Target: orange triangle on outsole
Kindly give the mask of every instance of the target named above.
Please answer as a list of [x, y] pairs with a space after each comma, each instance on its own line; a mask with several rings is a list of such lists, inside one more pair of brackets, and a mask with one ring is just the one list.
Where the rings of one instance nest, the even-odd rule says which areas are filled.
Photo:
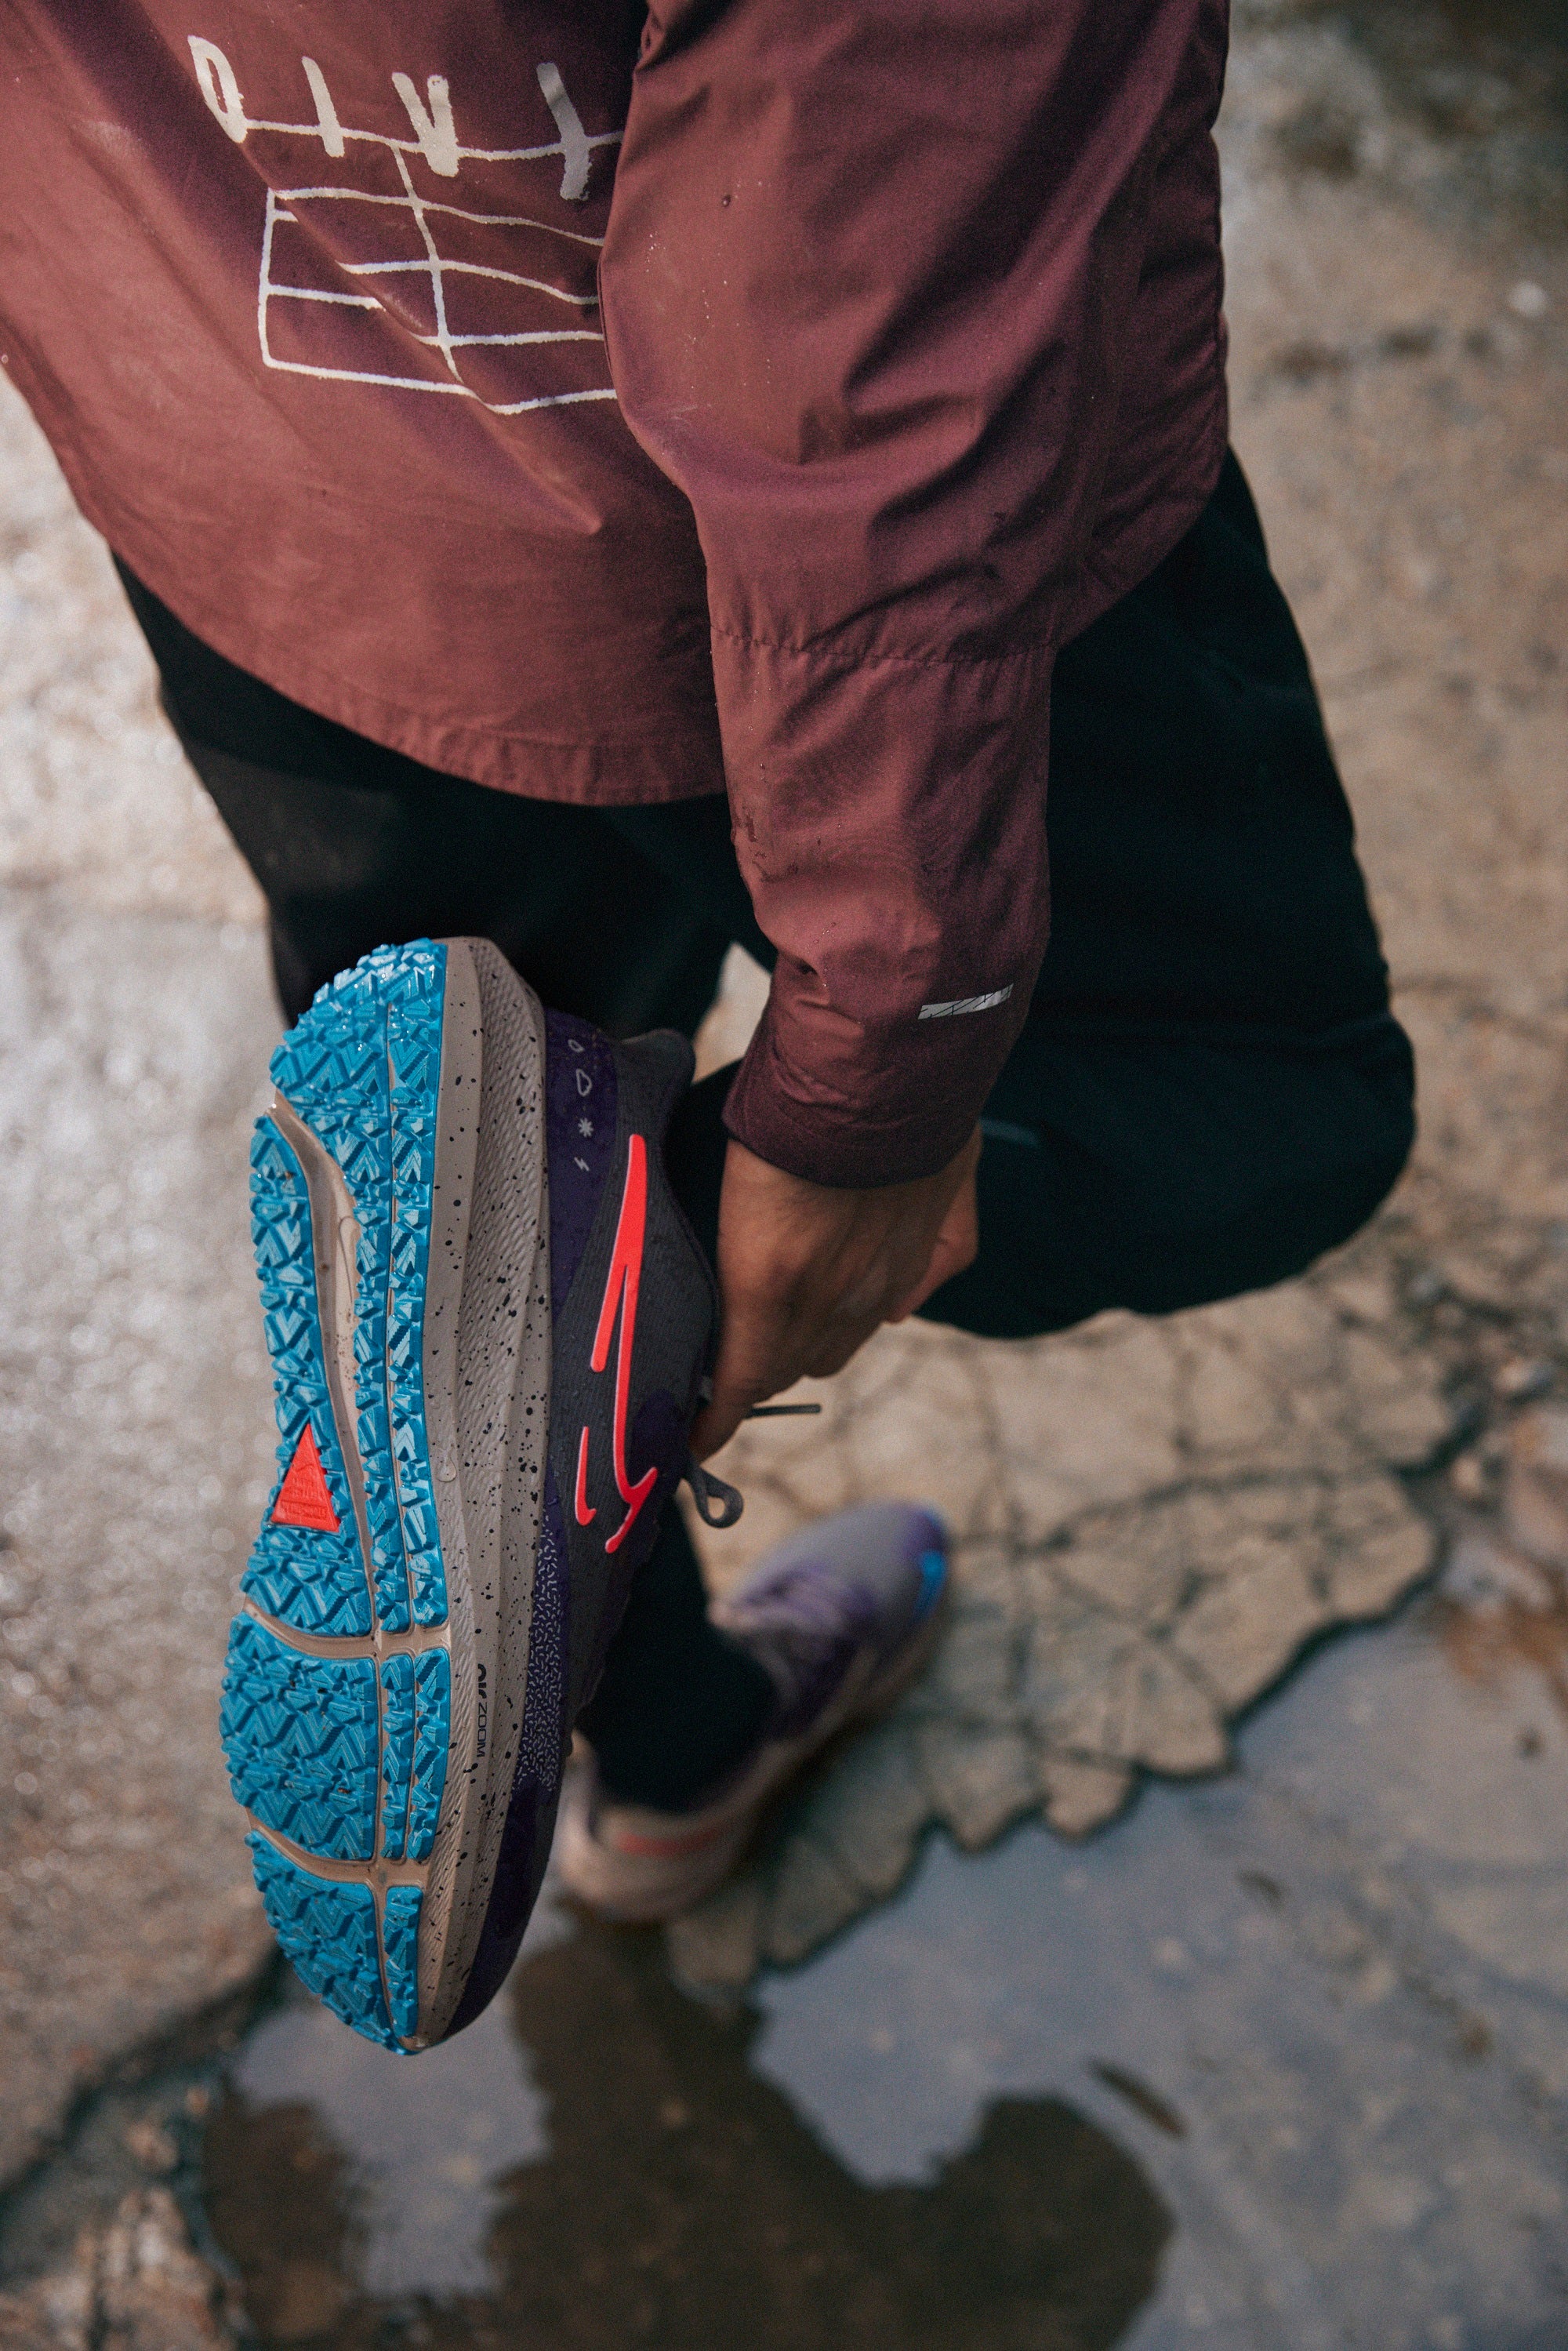
[[271, 1513], [271, 1523], [329, 1532], [339, 1532], [341, 1523], [334, 1510], [311, 1424], [307, 1420]]

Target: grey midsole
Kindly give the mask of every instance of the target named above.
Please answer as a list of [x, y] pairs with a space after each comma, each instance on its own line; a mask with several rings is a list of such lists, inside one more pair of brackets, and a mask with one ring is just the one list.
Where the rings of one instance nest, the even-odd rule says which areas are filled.
[[427, 1436], [448, 1589], [453, 1652], [453, 1710], [445, 1798], [431, 1858], [421, 1937], [418, 2044], [441, 2038], [465, 1994], [493, 1888], [521, 1734], [549, 1422], [551, 1345], [545, 1134], [545, 1031], [539, 1003], [487, 941], [448, 941], [438, 1131], [424, 1321], [423, 1378]]

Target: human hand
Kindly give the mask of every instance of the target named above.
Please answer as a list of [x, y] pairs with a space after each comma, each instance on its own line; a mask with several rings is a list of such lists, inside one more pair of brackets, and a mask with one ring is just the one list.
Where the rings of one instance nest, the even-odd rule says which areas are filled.
[[931, 1177], [863, 1191], [827, 1187], [801, 1180], [758, 1158], [732, 1139], [728, 1144], [720, 1206], [716, 1269], [724, 1314], [710, 1399], [693, 1426], [692, 1450], [701, 1461], [722, 1447], [752, 1406], [808, 1375], [822, 1377], [840, 1370], [882, 1322], [901, 1322], [947, 1280], [973, 1262], [978, 1243], [976, 1177], [981, 1138], [977, 1128], [948, 1165]]

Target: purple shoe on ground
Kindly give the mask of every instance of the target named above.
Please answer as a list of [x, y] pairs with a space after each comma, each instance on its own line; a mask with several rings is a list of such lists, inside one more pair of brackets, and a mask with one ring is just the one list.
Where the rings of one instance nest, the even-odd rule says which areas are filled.
[[256, 1880], [279, 1943], [303, 1979], [348, 2024], [394, 2049], [426, 2048], [473, 2021], [497, 1990], [515, 1955], [549, 1855], [570, 1729], [592, 1687], [670, 1491], [687, 1466], [686, 1437], [717, 1327], [714, 1278], [666, 1183], [661, 1148], [669, 1116], [693, 1072], [685, 1040], [663, 1031], [622, 1046], [543, 1007], [488, 942], [462, 939], [381, 949], [325, 988], [272, 1059], [276, 1097], [252, 1146], [253, 1226], [279, 1427], [278, 1475], [243, 1583], [225, 1676], [222, 1729], [234, 1792], [248, 1813]]
[[816, 1522], [775, 1549], [737, 1590], [712, 1609], [713, 1619], [763, 1663], [776, 1685], [776, 1708], [753, 1754], [703, 1802], [676, 1814], [616, 1802], [600, 1784], [591, 1751], [580, 1740], [563, 1805], [559, 1865], [567, 1889], [602, 1916], [630, 1924], [675, 1917], [720, 1886], [740, 1859], [767, 1805], [800, 1769], [842, 1730], [887, 1707], [922, 1667], [933, 1644], [946, 1579], [946, 1531], [932, 1511], [908, 1505], [883, 1502], [852, 1510]]

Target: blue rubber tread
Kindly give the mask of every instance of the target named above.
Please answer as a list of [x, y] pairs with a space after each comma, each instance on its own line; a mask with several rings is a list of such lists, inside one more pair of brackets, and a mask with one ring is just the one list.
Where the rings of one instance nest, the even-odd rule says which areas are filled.
[[382, 1755], [382, 1853], [388, 1859], [426, 1860], [433, 1847], [444, 1788], [450, 1732], [450, 1661], [446, 1651], [431, 1651], [415, 1659], [407, 1654], [388, 1659], [381, 1668], [383, 1692]]
[[403, 1858], [408, 1818], [410, 1783], [413, 1767], [415, 1706], [413, 1657], [405, 1654], [388, 1658], [382, 1667], [383, 1705], [382, 1764], [383, 1780], [382, 1851], [388, 1859]]
[[417, 1886], [393, 1886], [386, 1894], [382, 1922], [382, 1938], [393, 2032], [402, 2038], [414, 2034], [418, 2018], [417, 1949], [422, 1892]]
[[407, 1630], [410, 1619], [385, 1399], [385, 1314], [391, 1149], [383, 1013], [373, 994], [359, 985], [363, 966], [329, 983], [274, 1054], [270, 1070], [277, 1087], [335, 1159], [348, 1186], [361, 1228], [356, 1266], [355, 1336], [357, 1437], [365, 1476], [371, 1574], [378, 1621], [387, 1629]]
[[256, 1877], [267, 1917], [284, 1953], [306, 1985], [348, 2025], [388, 2047], [397, 2045], [388, 2018], [379, 1964], [374, 1898], [368, 1886], [336, 1883], [315, 1876], [277, 1853], [258, 1832], [249, 1836]]
[[250, 1617], [240, 1616], [232, 1626], [221, 1704], [220, 1729], [235, 1800], [267, 1826], [321, 1858], [369, 1861], [374, 1851], [378, 1758], [378, 1721], [374, 1667], [369, 1659], [319, 1658], [298, 1652]]
[[434, 1649], [419, 1656], [416, 1667], [416, 1726], [409, 1810], [408, 1853], [410, 1860], [425, 1861], [431, 1853], [438, 1823], [446, 1774], [450, 1732], [451, 1668], [447, 1652]]
[[[279, 1436], [277, 1474], [241, 1586], [265, 1611], [301, 1631], [336, 1635], [363, 1635], [371, 1631], [371, 1601], [327, 1383], [316, 1284], [314, 1241], [308, 1189], [299, 1161], [272, 1119], [257, 1123], [251, 1146], [252, 1233], [261, 1291], [265, 1333], [273, 1368], [276, 1415]], [[307, 1423], [312, 1429], [340, 1531], [273, 1525], [271, 1511]]]
[[272, 1059], [274, 1083], [334, 1157], [349, 1188], [361, 1226], [355, 1307], [357, 1440], [364, 1468], [376, 1616], [387, 1631], [445, 1621], [447, 1600], [424, 1425], [422, 1350], [438, 1103], [445, 949], [425, 941], [377, 951], [325, 988]]

